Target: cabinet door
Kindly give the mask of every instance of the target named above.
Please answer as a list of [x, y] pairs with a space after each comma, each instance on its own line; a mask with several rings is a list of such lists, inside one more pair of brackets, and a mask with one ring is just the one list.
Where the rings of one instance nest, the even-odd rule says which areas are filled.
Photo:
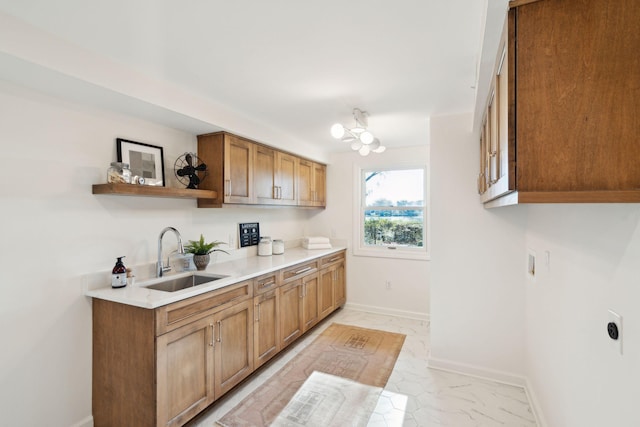
[[297, 182], [298, 170], [298, 158], [292, 155], [280, 152], [276, 152], [276, 196], [278, 204], [289, 205], [296, 205], [298, 200]]
[[253, 332], [252, 299], [233, 306], [214, 315], [216, 332], [215, 341], [215, 393], [218, 398], [249, 375], [253, 370]]
[[344, 305], [346, 302], [346, 271], [345, 264], [346, 263], [342, 262], [336, 266], [334, 274], [335, 275], [334, 284], [334, 308]]
[[322, 207], [326, 206], [326, 166], [321, 164], [314, 163], [313, 168], [314, 168], [313, 179], [313, 205], [315, 206]]
[[225, 149], [224, 154], [225, 158], [224, 183], [224, 203], [252, 203], [254, 200], [252, 189], [253, 183], [253, 170], [255, 145], [248, 141], [229, 135], [225, 135]]
[[314, 272], [314, 274], [306, 276], [302, 279], [303, 321], [303, 332], [306, 331], [316, 324], [320, 320], [318, 303], [319, 299], [318, 295], [319, 293], [319, 281], [318, 274]]
[[321, 270], [319, 275], [320, 279], [319, 302], [318, 300], [319, 308], [319, 314], [320, 318], [324, 318], [333, 311], [335, 298], [334, 293], [335, 265], [331, 267], [328, 267]]
[[157, 362], [157, 397], [158, 425], [165, 426], [181, 425], [208, 406], [214, 399], [214, 349], [213, 337], [214, 321], [212, 317], [208, 317], [182, 327], [158, 337], [156, 354]]
[[313, 162], [301, 159], [299, 160], [298, 175], [298, 204], [302, 206], [313, 206], [313, 180], [314, 166]]
[[255, 202], [258, 204], [273, 204], [278, 197], [276, 185], [276, 151], [266, 147], [257, 145], [255, 150], [254, 173], [254, 182]]
[[299, 337], [302, 333], [302, 279], [298, 279], [286, 285], [281, 286], [278, 290], [280, 293], [279, 304], [280, 326], [281, 350]]
[[264, 294], [254, 298], [254, 369], [256, 369], [267, 361], [279, 351], [279, 337], [278, 294], [276, 290], [273, 290]]
[[513, 125], [509, 122], [513, 119], [514, 111], [510, 105], [515, 103], [513, 82], [509, 82], [513, 74], [509, 50], [512, 48], [508, 39], [509, 22], [506, 22], [503, 30], [495, 65], [495, 71], [487, 107], [486, 116], [481, 137], [481, 179], [484, 181], [479, 183], [479, 191], [482, 195], [482, 201], [486, 202], [515, 190], [515, 144], [513, 136], [508, 135]]

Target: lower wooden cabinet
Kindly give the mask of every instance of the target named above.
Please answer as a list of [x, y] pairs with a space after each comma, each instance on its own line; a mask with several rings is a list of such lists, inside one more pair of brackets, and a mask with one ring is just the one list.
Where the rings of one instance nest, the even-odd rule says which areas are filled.
[[345, 302], [345, 274], [344, 251], [318, 260], [308, 261], [252, 279], [154, 309], [147, 309], [99, 299], [93, 299], [93, 417], [95, 426], [134, 426], [138, 427], [181, 426], [218, 399], [338, 307]]
[[319, 281], [317, 272], [300, 279], [302, 282], [302, 306], [303, 332], [305, 332], [317, 324], [320, 320], [318, 300]]
[[167, 426], [180, 426], [207, 407], [215, 399], [214, 348], [214, 333], [215, 319], [211, 316], [184, 326], [158, 337], [157, 342], [157, 403], [158, 425]]
[[303, 333], [302, 316], [302, 306], [301, 302], [303, 293], [302, 288], [302, 282], [298, 280], [281, 286], [278, 290], [280, 295], [279, 302], [280, 328], [280, 346], [283, 349], [297, 339]]
[[215, 338], [214, 342], [215, 354], [214, 373], [215, 394], [216, 398], [227, 392], [250, 374], [253, 370], [253, 306], [251, 300], [247, 300], [218, 313], [214, 317]]
[[204, 409], [218, 397], [224, 394], [249, 375], [253, 370], [253, 350], [252, 308], [251, 301], [244, 301], [218, 313], [174, 330], [157, 338], [158, 425], [167, 426], [180, 426]]
[[266, 362], [279, 352], [280, 348], [280, 337], [279, 312], [278, 308], [279, 304], [279, 293], [275, 289], [254, 298], [254, 369], [256, 369]]
[[338, 308], [346, 303], [346, 266], [345, 262], [341, 262], [340, 264], [336, 266], [335, 272], [334, 291], [334, 308]]
[[346, 286], [345, 257], [344, 251], [340, 253], [325, 257], [321, 261], [322, 268], [319, 273], [320, 280], [319, 299], [318, 304], [321, 318], [325, 317], [337, 308], [346, 303]]

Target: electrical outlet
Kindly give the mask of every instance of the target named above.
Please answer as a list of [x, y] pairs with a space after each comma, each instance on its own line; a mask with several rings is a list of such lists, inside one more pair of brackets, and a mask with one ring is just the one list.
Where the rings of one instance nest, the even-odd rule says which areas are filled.
[[622, 355], [623, 353], [623, 331], [622, 316], [621, 316], [612, 310], [608, 310], [608, 315], [607, 332], [610, 339], [610, 344], [615, 351]]
[[385, 284], [387, 290], [391, 290], [392, 289], [392, 285], [390, 281], [386, 281]]
[[535, 282], [536, 272], [536, 253], [533, 249], [528, 249], [527, 264], [527, 275], [530, 280], [534, 282]]

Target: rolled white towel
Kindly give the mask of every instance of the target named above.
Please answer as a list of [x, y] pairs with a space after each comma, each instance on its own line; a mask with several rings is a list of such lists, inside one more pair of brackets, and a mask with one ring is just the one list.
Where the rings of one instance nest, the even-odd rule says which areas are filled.
[[312, 236], [308, 237], [304, 237], [302, 242], [306, 242], [308, 244], [330, 244], [330, 239], [326, 237], [318, 236]]

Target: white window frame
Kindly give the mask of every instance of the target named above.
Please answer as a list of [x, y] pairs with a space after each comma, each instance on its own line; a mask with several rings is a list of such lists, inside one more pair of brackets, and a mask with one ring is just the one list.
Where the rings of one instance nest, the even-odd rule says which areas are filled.
[[[353, 252], [355, 256], [418, 260], [430, 260], [429, 243], [430, 237], [429, 226], [430, 222], [429, 181], [428, 167], [424, 164], [403, 164], [399, 165], [360, 167], [354, 167], [354, 182], [357, 186], [354, 199], [353, 214], [354, 212], [354, 221]], [[378, 247], [364, 244], [364, 223], [365, 221], [364, 210], [371, 210], [371, 207], [367, 208], [365, 201], [365, 183], [364, 176], [366, 172], [379, 171], [407, 170], [411, 169], [423, 169], [423, 189], [424, 193], [423, 198], [424, 202], [423, 211], [423, 238], [424, 246], [421, 248], [414, 248], [398, 246], [393, 249], [387, 246], [380, 246]]]

